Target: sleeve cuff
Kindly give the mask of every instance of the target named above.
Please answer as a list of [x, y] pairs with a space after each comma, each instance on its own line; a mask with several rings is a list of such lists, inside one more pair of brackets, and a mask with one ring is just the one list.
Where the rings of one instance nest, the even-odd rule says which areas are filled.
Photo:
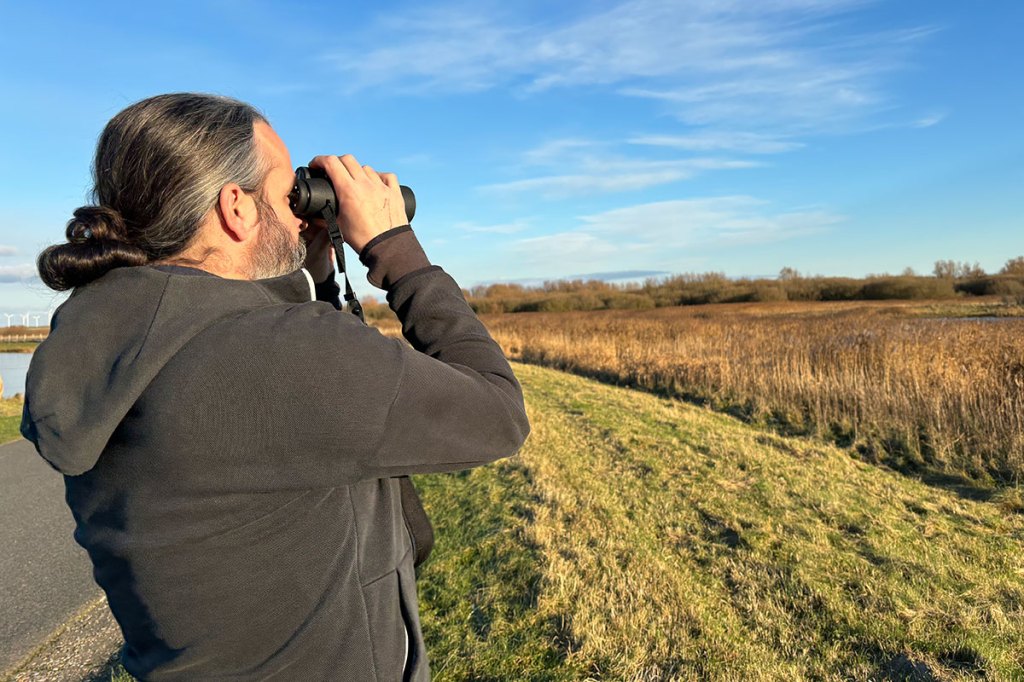
[[431, 265], [410, 225], [393, 228], [377, 236], [365, 245], [359, 254], [360, 262], [368, 268], [367, 280], [375, 287], [388, 290], [402, 277], [417, 270], [423, 269]]

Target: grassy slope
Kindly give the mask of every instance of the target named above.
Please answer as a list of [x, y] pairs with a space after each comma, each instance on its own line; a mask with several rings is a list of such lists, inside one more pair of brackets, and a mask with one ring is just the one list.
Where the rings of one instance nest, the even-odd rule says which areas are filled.
[[[443, 541], [421, 578], [422, 611], [436, 679], [703, 679], [842, 679], [895, 678], [915, 672], [953, 679], [984, 672], [996, 679], [1012, 679], [1024, 653], [1022, 554], [1024, 519], [994, 502], [973, 502], [854, 460], [836, 448], [771, 435], [699, 408], [537, 367], [516, 364], [526, 392], [534, 432], [519, 458], [465, 474], [417, 479]], [[521, 653], [513, 666], [500, 653], [518, 647]], [[525, 602], [528, 618], [517, 620], [515, 606]]]
[[911, 679], [1019, 679], [1024, 648], [1024, 521], [1013, 500], [977, 502], [866, 464], [830, 446], [768, 434], [708, 410], [540, 367], [517, 364], [534, 430], [520, 456], [465, 473], [416, 477], [439, 538], [434, 552], [419, 579], [421, 610], [434, 680]]

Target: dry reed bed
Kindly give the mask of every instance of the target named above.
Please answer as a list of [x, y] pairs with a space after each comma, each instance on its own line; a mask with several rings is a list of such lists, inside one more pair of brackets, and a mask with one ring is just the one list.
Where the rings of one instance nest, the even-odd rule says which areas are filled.
[[738, 409], [748, 417], [827, 436], [857, 447], [863, 454], [901, 466], [926, 466], [981, 479], [993, 476], [1004, 481], [1016, 481], [1024, 468], [1024, 320], [932, 319], [908, 316], [913, 306], [897, 304], [760, 304], [666, 308], [649, 311], [610, 311], [491, 315], [482, 318], [510, 358], [582, 373], [673, 395], [706, 399], [720, 407]]

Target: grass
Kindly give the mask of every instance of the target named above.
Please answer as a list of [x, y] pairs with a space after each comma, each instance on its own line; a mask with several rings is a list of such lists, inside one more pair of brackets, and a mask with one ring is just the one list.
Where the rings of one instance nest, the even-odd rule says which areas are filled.
[[15, 398], [0, 398], [0, 443], [5, 443], [21, 439], [20, 426], [23, 407], [23, 400], [20, 396]]
[[35, 351], [39, 344], [39, 342], [28, 341], [24, 342], [4, 341], [0, 340], [0, 352], [12, 352], [31, 353]]
[[[516, 364], [534, 431], [519, 456], [464, 473], [416, 477], [438, 535], [437, 546], [419, 578], [421, 613], [434, 680], [632, 680], [1024, 680], [1024, 518], [1019, 492], [1009, 488], [986, 500], [970, 499], [957, 490], [924, 483], [866, 463], [842, 449], [806, 438], [785, 437], [694, 405], [540, 367]], [[116, 671], [115, 682], [131, 679]]]
[[836, 448], [803, 439], [781, 437], [697, 407], [540, 368], [516, 366], [528, 396], [534, 432], [521, 457], [536, 482], [533, 537], [545, 558], [543, 604], [567, 617], [572, 650], [568, 657], [597, 679], [890, 679], [926, 670], [937, 679], [962, 679], [984, 674], [991, 679], [1017, 679], [1024, 659], [1024, 562], [1024, 517], [1013, 511], [1019, 497], [979, 503], [865, 463]]

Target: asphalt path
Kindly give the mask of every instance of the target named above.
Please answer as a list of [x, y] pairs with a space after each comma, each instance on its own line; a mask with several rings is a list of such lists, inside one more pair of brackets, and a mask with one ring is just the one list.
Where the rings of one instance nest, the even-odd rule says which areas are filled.
[[0, 446], [0, 674], [8, 670], [45, 640], [58, 627], [83, 606], [103, 594], [92, 579], [92, 567], [87, 554], [73, 539], [74, 520], [64, 500], [63, 478], [37, 454], [32, 444], [24, 439]]

